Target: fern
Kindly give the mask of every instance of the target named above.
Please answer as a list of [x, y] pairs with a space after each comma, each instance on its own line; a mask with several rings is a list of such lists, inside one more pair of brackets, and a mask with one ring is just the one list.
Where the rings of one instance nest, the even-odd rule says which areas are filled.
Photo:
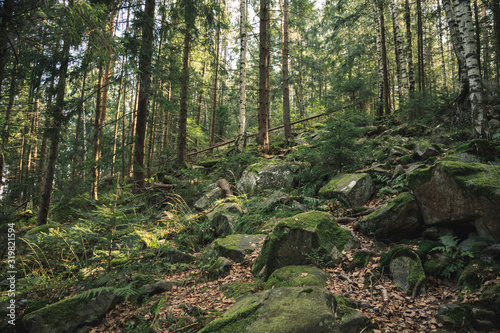
[[97, 297], [103, 293], [104, 292], [116, 292], [116, 289], [112, 287], [101, 287], [99, 288], [98, 288], [87, 290], [75, 296], [75, 299], [86, 300], [91, 299]]
[[466, 265], [469, 259], [473, 257], [473, 254], [469, 251], [465, 251], [458, 247], [460, 239], [458, 237], [451, 235], [446, 235], [439, 238], [443, 245], [434, 248], [429, 252], [439, 251], [452, 259], [452, 262], [445, 268], [441, 274], [442, 275], [447, 278], [451, 278], [452, 275], [460, 273]]
[[135, 283], [136, 282], [130, 282], [127, 286], [120, 288], [115, 289], [115, 291], [116, 295], [122, 298], [126, 301], [132, 297], [134, 296], [138, 296], [140, 295], [140, 291], [136, 288], [134, 287]]
[[166, 301], [168, 296], [164, 295], [157, 301], [152, 305], [150, 309], [150, 313], [156, 317], [165, 306]]

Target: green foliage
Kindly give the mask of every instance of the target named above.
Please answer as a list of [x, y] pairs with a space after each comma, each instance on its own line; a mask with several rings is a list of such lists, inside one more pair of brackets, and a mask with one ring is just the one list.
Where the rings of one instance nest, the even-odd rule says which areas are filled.
[[327, 260], [328, 256], [325, 256], [324, 250], [320, 248], [314, 248], [308, 253], [303, 254], [315, 265], [319, 267], [329, 267], [333, 265], [333, 260], [329, 259], [328, 258]]
[[408, 182], [406, 178], [406, 173], [403, 173], [391, 181], [387, 176], [383, 176], [377, 175], [375, 179], [376, 186], [378, 189], [378, 194], [380, 198], [381, 198], [387, 195], [391, 195], [398, 194], [404, 192], [408, 190]]
[[432, 94], [425, 92], [413, 92], [408, 99], [401, 103], [399, 117], [404, 121], [408, 121], [411, 123], [421, 123], [428, 124], [435, 123], [440, 120], [440, 118], [448, 113], [452, 109], [453, 99], [453, 92], [446, 90], [441, 90], [434, 94]]
[[439, 238], [443, 246], [438, 246], [432, 249], [430, 252], [439, 251], [453, 260], [441, 273], [444, 277], [449, 278], [455, 275], [459, 275], [468, 262], [473, 256], [472, 252], [462, 250], [461, 248], [457, 247], [459, 240], [456, 236], [446, 235]]

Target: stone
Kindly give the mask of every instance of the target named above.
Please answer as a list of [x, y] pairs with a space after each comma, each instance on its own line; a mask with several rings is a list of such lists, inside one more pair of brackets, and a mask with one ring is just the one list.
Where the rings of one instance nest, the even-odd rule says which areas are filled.
[[277, 206], [281, 204], [285, 205], [288, 204], [291, 200], [291, 196], [281, 191], [276, 191], [266, 198], [264, 202], [260, 205], [259, 209], [264, 212], [267, 212], [272, 210]]
[[230, 202], [222, 204], [216, 207], [207, 214], [207, 219], [209, 223], [211, 223], [215, 230], [215, 233], [218, 237], [230, 235], [233, 233], [234, 223], [244, 214], [244, 210], [242, 206], [235, 203]]
[[294, 177], [299, 168], [299, 165], [295, 163], [270, 163], [266, 164], [258, 163], [249, 166], [243, 173], [237, 184], [237, 188], [241, 193], [253, 195], [261, 194], [266, 190], [271, 190], [275, 191], [287, 188], [292, 188], [294, 184]]
[[193, 256], [180, 251], [174, 248], [170, 248], [162, 253], [161, 257], [165, 258], [166, 262], [173, 264], [182, 263], [188, 264], [195, 260], [195, 257]]
[[373, 236], [377, 239], [382, 240], [398, 241], [404, 238], [412, 239], [420, 236], [422, 227], [422, 220], [420, 214], [420, 210], [417, 202], [411, 193], [406, 192], [401, 194], [367, 216], [357, 224], [356, 229], [368, 236]]
[[362, 170], [363, 173], [368, 173], [374, 180], [377, 176], [390, 178], [391, 176], [391, 172], [387, 167], [385, 164], [376, 164], [365, 170]]
[[466, 163], [458, 162], [456, 158], [443, 158], [430, 168], [416, 170], [408, 175], [409, 185], [412, 189], [421, 210], [424, 223], [428, 226], [446, 225], [450, 226], [457, 225], [471, 225], [475, 227], [479, 235], [487, 241], [496, 243], [500, 242], [500, 225], [497, 220], [500, 214], [500, 166], [489, 165], [477, 163]]
[[210, 186], [206, 192], [202, 194], [202, 195], [195, 203], [193, 207], [199, 211], [202, 211], [206, 209], [214, 202], [225, 197], [224, 192], [224, 191], [217, 186], [217, 183], [215, 183]]
[[415, 152], [420, 160], [424, 161], [431, 157], [437, 156], [440, 154], [440, 150], [438, 146], [432, 147], [422, 147], [418, 145], [415, 150]]
[[[393, 283], [407, 295], [412, 295], [414, 289], [419, 285], [417, 294], [421, 293], [425, 290], [425, 272], [419, 257], [416, 254], [409, 256], [405, 254], [398, 256], [397, 254], [391, 259], [389, 268], [392, 275]], [[421, 283], [423, 279], [424, 283]]]
[[286, 266], [274, 271], [269, 278], [264, 286], [264, 290], [283, 287], [298, 287], [313, 286], [324, 287], [327, 280], [327, 274], [322, 270], [313, 266]]
[[80, 328], [98, 323], [106, 314], [110, 310], [116, 305], [119, 299], [113, 290], [105, 290], [88, 299], [79, 299], [77, 296], [65, 299], [25, 315], [22, 320], [25, 331], [29, 333], [57, 333], [76, 332]]
[[432, 240], [439, 240], [441, 236], [453, 235], [454, 233], [453, 228], [446, 226], [433, 226], [427, 228], [422, 232], [422, 236], [427, 239]]
[[334, 177], [330, 182], [319, 190], [319, 195], [327, 199], [331, 199], [335, 198], [351, 207], [361, 206], [367, 203], [375, 191], [375, 186], [371, 176], [367, 173], [347, 174], [340, 173]]
[[337, 225], [333, 220], [330, 214], [325, 212], [313, 211], [303, 213], [281, 220], [276, 226], [271, 234], [266, 239], [260, 254], [253, 265], [252, 272], [256, 275], [268, 278], [275, 270], [285, 266], [317, 264], [318, 263], [335, 263], [340, 261], [342, 251], [359, 247], [360, 243], [352, 231], [343, 228]]
[[406, 173], [405, 172], [404, 168], [402, 164], [398, 164], [394, 170], [393, 175], [392, 174], [391, 180], [393, 180], [402, 175]]
[[225, 276], [228, 274], [233, 264], [233, 263], [226, 258], [220, 257], [219, 256], [212, 264], [208, 269], [208, 279], [212, 281]]
[[500, 264], [500, 244], [494, 244], [484, 249], [480, 254], [480, 259], [485, 262], [492, 264]]
[[161, 293], [172, 290], [174, 286], [178, 286], [177, 287], [181, 285], [182, 284], [176, 281], [162, 280], [156, 280], [152, 282], [145, 285], [141, 288], [144, 294], [152, 295]]
[[468, 237], [468, 238], [459, 243], [457, 247], [466, 252], [471, 252], [474, 244], [478, 242], [484, 242], [484, 239], [479, 236], [477, 232], [471, 232]]
[[[321, 287], [290, 287], [286, 288], [277, 288], [264, 291], [241, 298], [219, 318], [209, 323], [200, 333], [208, 333], [212, 332], [223, 333], [245, 332], [250, 333], [287, 333], [294, 332], [301, 333], [362, 332], [369, 323], [368, 318], [361, 320], [363, 315], [354, 309], [340, 313], [337, 309], [337, 300], [335, 296]], [[341, 324], [345, 330], [342, 329]]]
[[262, 245], [266, 236], [264, 235], [248, 235], [235, 234], [222, 238], [216, 239], [214, 242], [214, 248], [216, 255], [228, 258], [236, 262], [243, 262], [246, 255], [251, 253], [257, 249], [262, 248]]

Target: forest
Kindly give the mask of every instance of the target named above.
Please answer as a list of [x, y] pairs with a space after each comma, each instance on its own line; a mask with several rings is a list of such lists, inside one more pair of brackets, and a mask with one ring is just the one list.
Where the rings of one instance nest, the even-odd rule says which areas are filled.
[[[270, 263], [255, 271], [268, 244], [294, 214], [324, 211], [357, 235], [365, 252], [390, 253], [392, 246], [403, 246], [425, 264], [441, 252], [457, 264], [427, 274], [428, 293], [420, 305], [427, 310], [442, 287], [455, 300], [482, 299], [478, 288], [455, 289], [467, 268], [500, 241], [500, 232], [488, 218], [498, 219], [500, 144], [500, 2], [496, 0], [143, 0], [3, 0], [0, 5], [0, 223], [3, 281], [9, 281], [9, 266], [15, 273], [17, 321], [70, 296], [82, 301], [111, 292], [127, 302], [112, 300], [122, 314], [149, 310], [147, 317], [135, 313], [118, 322], [94, 320], [79, 327], [59, 326], [46, 332], [72, 332], [84, 326], [96, 332], [116, 331], [137, 332], [234, 332], [226, 324], [206, 324], [222, 315], [236, 299], [225, 294], [210, 305], [188, 306], [166, 292], [179, 293], [181, 298], [215, 288], [209, 284], [225, 275], [209, 273], [222, 257], [217, 241], [232, 234], [268, 235], [268, 239], [251, 242], [260, 251], [245, 254], [245, 262], [232, 259], [234, 272], [252, 293], [263, 290]], [[426, 214], [419, 190], [425, 185], [416, 175], [429, 179], [442, 169], [467, 191], [463, 207], [474, 206], [475, 212], [435, 221]], [[397, 323], [381, 306], [358, 331], [417, 331], [418, 323], [425, 321], [425, 331], [500, 328], [500, 323], [478, 317], [460, 323], [435, 319], [437, 307], [423, 317], [408, 316], [408, 324]], [[372, 212], [409, 193], [419, 202], [418, 229], [385, 237], [368, 225], [360, 207]], [[353, 294], [355, 265], [335, 271], [340, 262], [354, 261], [355, 248], [344, 248], [344, 259], [330, 260], [314, 247], [300, 265], [314, 264], [345, 282], [344, 295]], [[341, 175], [365, 172], [373, 179], [373, 189], [363, 201], [333, 195], [328, 187]], [[365, 278], [387, 306], [384, 268], [368, 269], [383, 263], [384, 254], [370, 257], [363, 267]], [[244, 183], [245, 177], [276, 164], [286, 169], [273, 171], [286, 184], [259, 190]], [[399, 243], [403, 239], [424, 235], [437, 224], [439, 231], [422, 257], [422, 243]], [[497, 281], [500, 253], [481, 272], [481, 283]], [[44, 332], [34, 315], [17, 326], [28, 332]], [[14, 300], [10, 281], [1, 285], [0, 303]], [[471, 238], [471, 231], [480, 235], [475, 251], [457, 245]], [[167, 276], [176, 283], [158, 293], [158, 278]], [[287, 196], [277, 198], [272, 209], [262, 208], [276, 194], [275, 190], [284, 190]], [[408, 294], [414, 299], [420, 294], [421, 278]], [[218, 198], [210, 197], [209, 183], [222, 191]], [[391, 240], [382, 251], [374, 241], [380, 239]], [[487, 300], [498, 308], [483, 310], [500, 312], [500, 299]], [[176, 261], [173, 250], [192, 259]], [[226, 213], [232, 216], [224, 227], [218, 224]], [[484, 176], [471, 191], [475, 174]], [[337, 299], [338, 307], [357, 308]], [[7, 319], [0, 328], [14, 329]], [[441, 228], [451, 227], [452, 234], [443, 234]], [[300, 271], [302, 277], [316, 274]], [[288, 172], [294, 181], [286, 182]]]

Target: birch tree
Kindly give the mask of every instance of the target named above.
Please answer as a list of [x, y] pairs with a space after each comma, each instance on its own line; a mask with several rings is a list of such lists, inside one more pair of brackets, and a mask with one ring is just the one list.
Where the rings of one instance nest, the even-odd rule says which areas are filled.
[[240, 62], [239, 85], [239, 101], [238, 105], [239, 111], [238, 122], [239, 124], [238, 135], [236, 139], [236, 152], [242, 152], [246, 145], [246, 63], [247, 41], [247, 30], [246, 26], [247, 22], [247, 17], [246, 0], [240, 0], [240, 48]]

